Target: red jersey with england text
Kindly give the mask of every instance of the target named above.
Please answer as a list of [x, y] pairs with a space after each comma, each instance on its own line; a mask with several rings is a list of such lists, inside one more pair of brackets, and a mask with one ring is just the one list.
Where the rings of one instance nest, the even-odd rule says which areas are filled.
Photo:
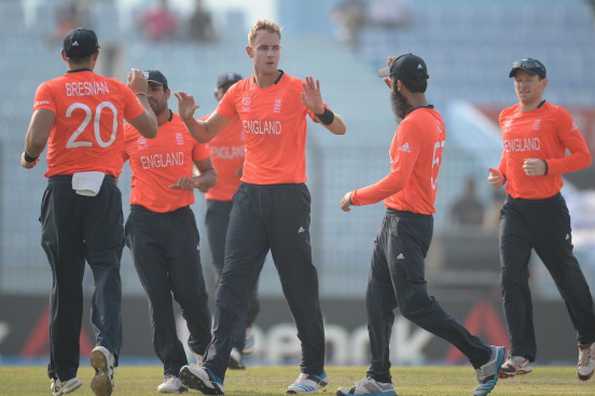
[[33, 110], [49, 110], [55, 114], [55, 122], [49, 136], [47, 156], [48, 168], [45, 174], [48, 177], [55, 175], [68, 175], [83, 171], [98, 171], [118, 177], [122, 167], [121, 153], [123, 149], [123, 119], [131, 120], [143, 114], [144, 108], [132, 90], [126, 85], [116, 80], [101, 76], [91, 71], [85, 70], [71, 72], [43, 83], [37, 88]]
[[229, 89], [219, 104], [216, 112], [221, 116], [240, 120], [245, 140], [245, 154], [243, 171], [241, 182], [264, 185], [290, 183], [304, 183], [306, 179], [305, 146], [306, 140], [306, 117], [309, 113], [302, 101], [302, 81], [284, 73], [278, 82], [266, 88], [260, 88], [253, 77], [239, 81]]
[[375, 184], [356, 190], [352, 193], [351, 201], [353, 205], [368, 205], [384, 200], [385, 206], [391, 209], [429, 215], [434, 213], [437, 188], [437, 180], [442, 160], [442, 155], [446, 137], [445, 126], [440, 114], [429, 106], [415, 109], [402, 120], [392, 140], [389, 152], [391, 164], [391, 170], [389, 174]]
[[144, 138], [131, 124], [126, 124], [125, 133], [125, 145], [123, 157], [129, 160], [132, 173], [130, 204], [139, 205], [154, 212], [165, 213], [193, 204], [195, 199], [193, 191], [170, 188], [180, 178], [184, 176], [192, 176], [194, 162], [209, 159], [208, 150], [205, 145], [199, 144], [191, 135], [182, 119], [177, 114], [172, 113], [171, 120], [159, 126], [157, 136], [153, 139]]
[[231, 201], [233, 196], [239, 187], [245, 153], [244, 138], [240, 119], [236, 118], [231, 122], [210, 141], [208, 142], [207, 146], [209, 150], [211, 162], [217, 175], [217, 181], [215, 185], [209, 189], [205, 195], [206, 199], [221, 201]]
[[[519, 104], [514, 105], [503, 110], [499, 117], [499, 124], [502, 132], [503, 150], [499, 169], [506, 179], [506, 192], [514, 198], [533, 199], [542, 199], [556, 195], [563, 185], [562, 174], [572, 172], [588, 167], [591, 163], [591, 155], [583, 136], [573, 120], [571, 114], [563, 107], [545, 102], [541, 107], [531, 111], [523, 112]], [[527, 176], [523, 169], [523, 161], [530, 158], [544, 159], [547, 163], [547, 174], [543, 176]], [[571, 154], [566, 154], [567, 149]]]

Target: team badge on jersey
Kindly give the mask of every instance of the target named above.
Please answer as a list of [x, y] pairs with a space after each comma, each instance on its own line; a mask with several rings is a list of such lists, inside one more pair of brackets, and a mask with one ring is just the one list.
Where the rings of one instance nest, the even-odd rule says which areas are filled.
[[541, 123], [541, 119], [537, 119], [533, 122], [532, 129], [534, 131], [538, 131], [540, 129]]
[[411, 152], [411, 148], [408, 142], [406, 142], [399, 147], [399, 151], [405, 152], [407, 153]]
[[273, 108], [273, 112], [275, 113], [279, 113], [281, 112], [282, 102], [281, 98], [276, 98], [274, 101]]
[[184, 137], [182, 133], [181, 132], [177, 132], [175, 136], [176, 136], [176, 144], [179, 145], [184, 145]]
[[141, 149], [145, 149], [147, 146], [147, 140], [145, 137], [141, 136], [137, 139], [138, 148]]
[[251, 97], [249, 96], [243, 96], [241, 100], [242, 111], [247, 112], [251, 111]]
[[506, 132], [511, 128], [512, 124], [512, 119], [506, 119], [503, 123], [502, 128], [504, 133], [505, 132]]

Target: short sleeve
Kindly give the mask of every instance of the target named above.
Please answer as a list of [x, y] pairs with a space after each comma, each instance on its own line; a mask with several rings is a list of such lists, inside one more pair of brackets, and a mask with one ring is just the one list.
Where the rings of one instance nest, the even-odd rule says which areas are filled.
[[48, 110], [56, 114], [56, 104], [53, 97], [50, 87], [47, 83], [42, 83], [37, 89], [34, 100], [33, 110]]
[[240, 92], [239, 86], [243, 83], [240, 82], [233, 85], [225, 94], [217, 106], [216, 113], [224, 117], [229, 118], [237, 117], [236, 100]]

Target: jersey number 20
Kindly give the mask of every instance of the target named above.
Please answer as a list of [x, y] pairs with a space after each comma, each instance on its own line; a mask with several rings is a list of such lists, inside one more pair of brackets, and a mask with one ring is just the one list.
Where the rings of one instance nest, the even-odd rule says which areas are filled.
[[[93, 127], [95, 139], [98, 145], [102, 148], [106, 148], [113, 144], [116, 138], [118, 127], [118, 115], [117, 110], [113, 103], [108, 101], [103, 101], [97, 105], [94, 114], [92, 109], [84, 103], [76, 102], [71, 104], [66, 111], [66, 117], [70, 118], [75, 110], [81, 110], [84, 112], [85, 116], [82, 122], [67, 141], [66, 148], [92, 147], [93, 143], [90, 141], [77, 140], [80, 135], [84, 132], [91, 121], [93, 121]], [[113, 114], [112, 130], [109, 138], [106, 142], [102, 139], [100, 125], [101, 112], [106, 109], [110, 110]]]

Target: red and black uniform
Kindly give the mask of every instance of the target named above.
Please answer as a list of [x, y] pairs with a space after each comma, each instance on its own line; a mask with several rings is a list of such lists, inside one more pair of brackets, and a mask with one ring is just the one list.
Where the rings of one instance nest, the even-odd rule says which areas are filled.
[[[41, 84], [37, 90], [33, 109], [51, 111], [56, 117], [48, 139], [47, 167], [48, 186], [44, 193], [41, 206], [42, 244], [53, 272], [53, 282], [50, 300], [50, 363], [48, 369], [49, 376], [65, 381], [76, 376], [79, 363], [79, 338], [81, 327], [83, 296], [82, 283], [86, 260], [93, 272], [95, 289], [92, 301], [92, 323], [96, 333], [96, 344], [107, 348], [118, 359], [121, 343], [121, 296], [120, 261], [124, 242], [121, 194], [115, 182], [122, 169], [123, 119], [136, 119], [144, 113], [143, 107], [129, 87], [115, 80], [98, 75], [87, 69], [70, 72]], [[81, 195], [76, 182], [81, 172], [98, 172], [95, 178], [100, 189], [95, 196]], [[99, 172], [104, 174], [103, 179], [98, 177]]]
[[[512, 346], [511, 354], [534, 361], [536, 356], [536, 345], [533, 321], [531, 296], [528, 283], [529, 273], [528, 266], [531, 250], [535, 250], [552, 276], [566, 304], [573, 324], [578, 333], [578, 342], [584, 344], [595, 342], [595, 317], [592, 296], [579, 265], [573, 253], [572, 236], [569, 211], [560, 192], [563, 174], [585, 168], [591, 164], [591, 155], [584, 139], [568, 111], [562, 107], [544, 101], [538, 108], [524, 113], [518, 104], [505, 109], [500, 113], [499, 124], [502, 131], [503, 151], [499, 169], [506, 181], [507, 200], [502, 210], [500, 236], [500, 252], [502, 267], [502, 282], [505, 312]], [[545, 176], [527, 176], [523, 170], [523, 162], [530, 158], [543, 159], [547, 165]]]
[[434, 298], [428, 294], [425, 276], [424, 260], [431, 242], [433, 230], [433, 217], [438, 175], [442, 160], [442, 153], [446, 137], [444, 124], [440, 115], [431, 105], [413, 109], [402, 121], [393, 138], [390, 149], [391, 170], [388, 175], [375, 184], [353, 191], [351, 201], [353, 205], [369, 205], [383, 200], [387, 210], [381, 230], [375, 241], [366, 299], [372, 360], [367, 375], [380, 382], [391, 383], [389, 351], [389, 345], [394, 317], [394, 310], [398, 307], [403, 316], [422, 328], [452, 343], [468, 357], [474, 367], [478, 368], [490, 359], [491, 349], [446, 313]]
[[[226, 237], [234, 196], [239, 187], [245, 153], [244, 136], [240, 120], [236, 119], [231, 122], [207, 144], [210, 152], [210, 159], [217, 176], [217, 183], [205, 193], [206, 203], [205, 225], [213, 264], [219, 277], [223, 269], [224, 261]], [[246, 337], [246, 327], [251, 326], [254, 322], [259, 311], [258, 288], [256, 284], [249, 297], [247, 318], [245, 322], [239, 322], [233, 336], [233, 347], [240, 352], [244, 349]]]
[[132, 251], [134, 262], [140, 281], [148, 296], [153, 326], [153, 346], [164, 367], [164, 375], [177, 376], [181, 367], [187, 364], [185, 351], [177, 335], [176, 324], [172, 304], [172, 296], [180, 306], [189, 330], [188, 346], [197, 354], [203, 355], [210, 340], [211, 320], [199, 252], [199, 235], [191, 205], [195, 202], [194, 192], [170, 188], [182, 176], [192, 176], [194, 162], [209, 159], [208, 149], [193, 139], [184, 123], [178, 115], [170, 112], [170, 118], [158, 128], [157, 136], [153, 139], [146, 139], [130, 124], [126, 125], [125, 136], [124, 158], [129, 160], [132, 173], [131, 210], [125, 226], [127, 244]]
[[216, 111], [221, 117], [240, 121], [244, 137], [245, 153], [241, 183], [234, 197], [226, 239], [224, 266], [220, 279], [216, 298], [218, 323], [214, 330], [214, 337], [204, 366], [222, 380], [225, 374], [233, 341], [233, 330], [236, 322], [245, 320], [249, 296], [254, 289], [266, 255], [270, 249], [281, 281], [283, 291], [295, 320], [303, 351], [301, 369], [305, 374], [322, 375], [325, 352], [324, 330], [319, 300], [317, 271], [313, 264], [310, 239], [310, 194], [306, 184], [305, 152], [308, 110], [302, 101], [303, 85], [301, 80], [283, 73], [274, 84], [266, 88], [259, 87], [253, 77], [239, 81], [226, 92]]

